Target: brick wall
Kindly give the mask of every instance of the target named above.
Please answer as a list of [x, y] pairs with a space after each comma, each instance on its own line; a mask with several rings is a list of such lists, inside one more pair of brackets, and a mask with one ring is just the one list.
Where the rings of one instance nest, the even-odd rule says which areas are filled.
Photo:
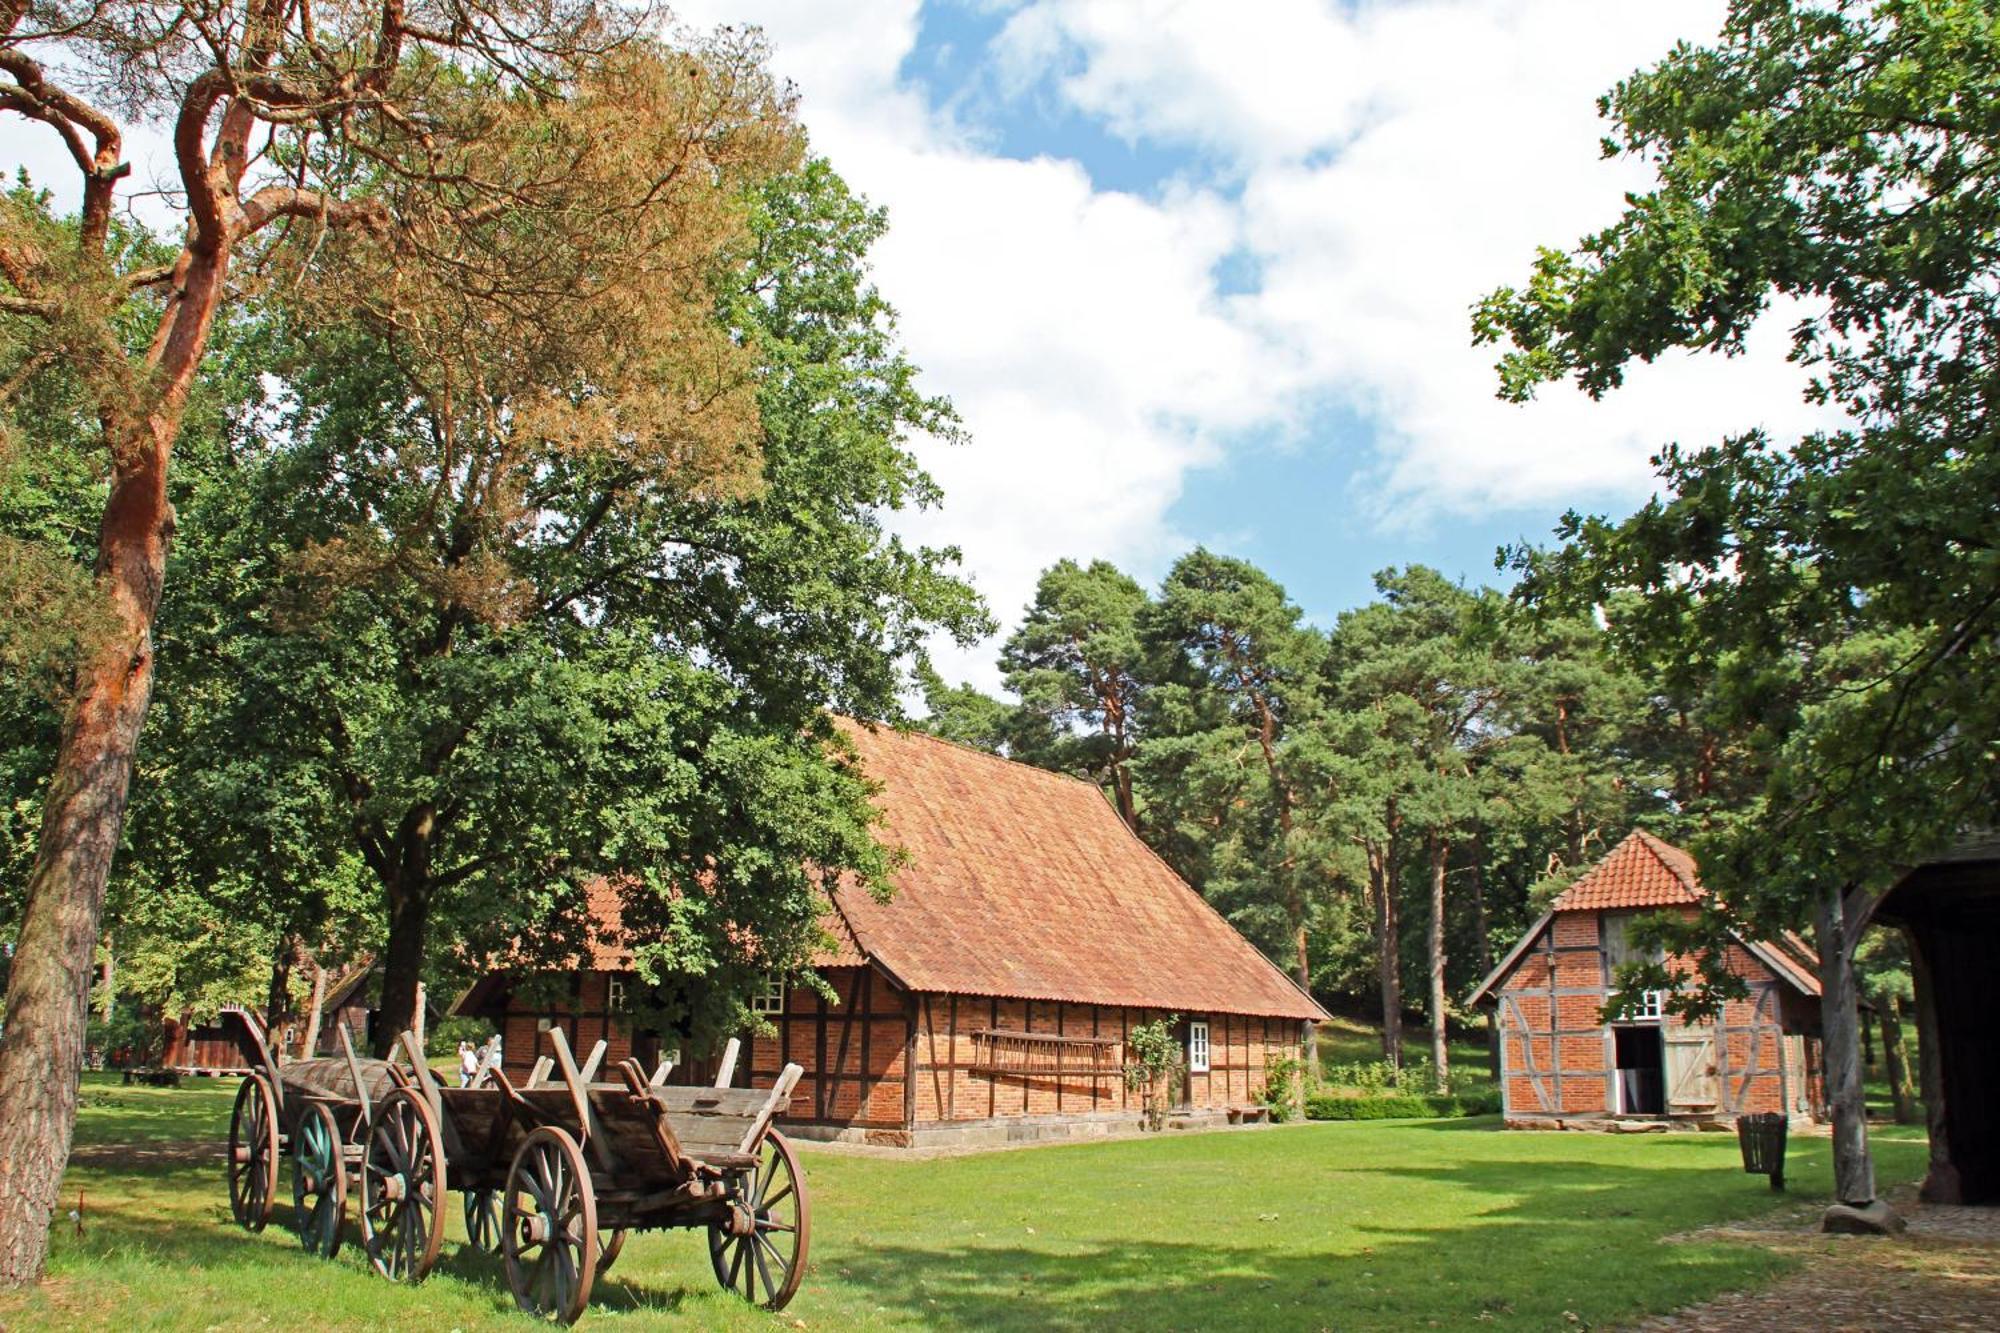
[[[1502, 1048], [1503, 1094], [1508, 1116], [1521, 1119], [1600, 1114], [1616, 1110], [1615, 1043], [1600, 1015], [1612, 978], [1599, 912], [1559, 912], [1505, 980], [1495, 996]], [[1716, 1114], [1805, 1109], [1812, 1101], [1802, 1060], [1811, 1059], [1811, 1037], [1785, 1038], [1787, 1018], [1780, 984], [1770, 969], [1740, 944], [1730, 946], [1729, 969], [1749, 983], [1750, 997], [1727, 1002], [1712, 1024]], [[1670, 1042], [1685, 1030], [1681, 1020], [1669, 1015], [1660, 1026]]]
[[[940, 994], [908, 995], [872, 966], [821, 970], [834, 993], [830, 1000], [804, 984], [787, 987], [782, 1013], [765, 1016], [772, 1030], [749, 1039], [739, 1062], [738, 1085], [770, 1086], [788, 1061], [805, 1070], [783, 1119], [875, 1129], [1034, 1116], [1072, 1116], [1139, 1111], [1142, 1097], [1123, 1080], [1124, 1040], [1131, 1028], [1165, 1015], [1153, 1010]], [[606, 1067], [636, 1052], [628, 1023], [608, 1006], [608, 973], [582, 973], [570, 994], [515, 1004], [502, 1023], [508, 1076], [522, 1080], [548, 1045], [539, 1028], [545, 1022], [562, 1028], [581, 1062], [599, 1038], [607, 1040]], [[1197, 1109], [1248, 1105], [1263, 1087], [1270, 1061], [1298, 1054], [1297, 1021], [1215, 1014], [1180, 1016], [1209, 1022], [1210, 1069], [1188, 1075], [1181, 1099]], [[1065, 1048], [1061, 1072], [1017, 1073], [981, 1060], [974, 1034], [985, 1030], [1116, 1041], [1103, 1068], [1091, 1069], [1085, 1048]], [[705, 1081], [709, 1062], [689, 1059], [672, 1081]], [[914, 1045], [914, 1087], [905, 1084]], [[648, 1043], [641, 1060], [656, 1058]]]

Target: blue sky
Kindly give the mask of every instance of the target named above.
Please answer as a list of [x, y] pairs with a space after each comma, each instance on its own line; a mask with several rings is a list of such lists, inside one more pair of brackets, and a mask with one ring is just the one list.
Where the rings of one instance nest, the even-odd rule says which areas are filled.
[[[1470, 582], [1499, 581], [1492, 554], [1499, 544], [1544, 539], [1564, 509], [1626, 512], [1652, 491], [1649, 457], [1670, 440], [1696, 445], [1756, 426], [1783, 440], [1819, 423], [1784, 355], [1785, 311], [1764, 321], [1744, 358], [1664, 358], [1600, 404], [1560, 386], [1523, 408], [1493, 398], [1492, 350], [1470, 347], [1467, 309], [1483, 292], [1522, 275], [1538, 244], [1561, 244], [1614, 219], [1625, 191], [1647, 187], [1642, 165], [1600, 159], [1596, 95], [1682, 38], [1705, 40], [1717, 30], [1725, 0], [973, 0], [682, 0], [677, 21], [690, 28], [749, 23], [765, 31], [774, 70], [793, 83], [812, 146], [892, 219], [872, 263], [927, 387], [957, 404], [971, 443], [914, 442], [948, 497], [942, 509], [893, 520], [913, 540], [956, 546], [1006, 632], [1054, 560], [1106, 558], [1151, 581], [1196, 542], [1258, 561], [1322, 624], [1369, 597], [1375, 570], [1421, 561]], [[0, 143], [0, 167], [22, 162], [51, 182], [71, 175], [51, 135]], [[994, 688], [998, 642], [938, 648], [942, 671]], [[168, 158], [162, 136], [141, 129], [127, 137], [135, 184], [151, 180]]]

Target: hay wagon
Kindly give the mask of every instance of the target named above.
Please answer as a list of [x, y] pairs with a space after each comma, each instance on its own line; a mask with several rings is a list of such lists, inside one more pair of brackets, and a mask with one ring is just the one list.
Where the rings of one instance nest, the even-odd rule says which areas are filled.
[[294, 1206], [293, 1227], [308, 1252], [331, 1258], [341, 1247], [347, 1198], [358, 1195], [361, 1238], [373, 1268], [394, 1280], [419, 1281], [435, 1263], [443, 1236], [443, 1162], [435, 1120], [408, 1072], [389, 1061], [358, 1058], [344, 1024], [338, 1029], [343, 1056], [278, 1064], [254, 1015], [232, 1008], [222, 1016], [248, 1066], [232, 1112], [227, 1162], [231, 1215], [248, 1230], [262, 1230], [271, 1216], [279, 1188], [280, 1162], [289, 1162]]
[[420, 1067], [412, 1091], [434, 1114], [454, 1186], [466, 1193], [467, 1229], [475, 1244], [499, 1251], [517, 1304], [525, 1311], [571, 1323], [585, 1311], [594, 1280], [610, 1266], [630, 1232], [665, 1229], [704, 1229], [714, 1275], [724, 1287], [769, 1310], [781, 1309], [795, 1294], [806, 1270], [811, 1210], [804, 1172], [790, 1144], [771, 1126], [803, 1071], [793, 1063], [770, 1089], [730, 1089], [728, 1057], [716, 1087], [664, 1086], [669, 1064], [648, 1075], [633, 1059], [619, 1062], [605, 1081], [595, 1079], [603, 1045], [579, 1068], [559, 1027], [549, 1032], [551, 1051], [522, 1088], [494, 1069], [489, 1085], [446, 1087]]
[[470, 1243], [500, 1258], [520, 1308], [567, 1324], [582, 1316], [595, 1280], [611, 1266], [631, 1231], [704, 1229], [713, 1272], [721, 1286], [766, 1309], [783, 1309], [803, 1281], [810, 1240], [810, 1204], [804, 1172], [790, 1144], [771, 1126], [803, 1072], [789, 1063], [771, 1089], [729, 1088], [737, 1043], [731, 1041], [715, 1087], [665, 1086], [671, 1062], [648, 1075], [635, 1060], [620, 1061], [608, 1080], [596, 1080], [603, 1042], [579, 1068], [560, 1029], [549, 1031], [551, 1050], [519, 1088], [499, 1069], [485, 1070], [470, 1088], [442, 1085], [407, 1032], [396, 1043], [404, 1063], [358, 1059], [343, 1028], [344, 1058], [275, 1065], [252, 1016], [237, 1013], [239, 1038], [250, 1066], [232, 1116], [228, 1162], [232, 1212], [242, 1226], [260, 1230], [271, 1215], [281, 1159], [291, 1159], [296, 1229], [308, 1251], [328, 1257], [338, 1251], [347, 1196], [358, 1191], [362, 1237], [372, 1265], [391, 1280], [419, 1282], [435, 1264], [442, 1243], [447, 1190], [461, 1191]]

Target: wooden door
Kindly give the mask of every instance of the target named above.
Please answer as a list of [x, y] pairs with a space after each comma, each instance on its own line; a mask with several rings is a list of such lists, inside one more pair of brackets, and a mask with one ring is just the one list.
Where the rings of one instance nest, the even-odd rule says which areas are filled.
[[1714, 1032], [1711, 1026], [1668, 1027], [1663, 1033], [1665, 1048], [1665, 1076], [1669, 1113], [1713, 1109], [1718, 1101], [1718, 1087]]

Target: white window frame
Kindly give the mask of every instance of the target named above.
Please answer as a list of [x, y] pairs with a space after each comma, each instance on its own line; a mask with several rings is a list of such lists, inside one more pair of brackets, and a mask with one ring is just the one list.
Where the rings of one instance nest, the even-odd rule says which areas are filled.
[[1209, 1073], [1211, 1066], [1210, 1024], [1204, 1020], [1190, 1021], [1188, 1033], [1188, 1065], [1190, 1073]]
[[785, 998], [786, 988], [784, 978], [774, 974], [765, 976], [759, 991], [752, 996], [749, 1006], [752, 1012], [761, 1015], [782, 1015], [785, 1011]]
[[627, 982], [622, 975], [612, 974], [607, 977], [607, 988], [606, 1007], [609, 1012], [621, 1013], [626, 1011], [628, 1001]]
[[1664, 1008], [1667, 992], [1659, 989], [1652, 989], [1641, 993], [1639, 1000], [1628, 1007], [1620, 1016], [1621, 1020], [1631, 1022], [1661, 1022], [1664, 1018]]

